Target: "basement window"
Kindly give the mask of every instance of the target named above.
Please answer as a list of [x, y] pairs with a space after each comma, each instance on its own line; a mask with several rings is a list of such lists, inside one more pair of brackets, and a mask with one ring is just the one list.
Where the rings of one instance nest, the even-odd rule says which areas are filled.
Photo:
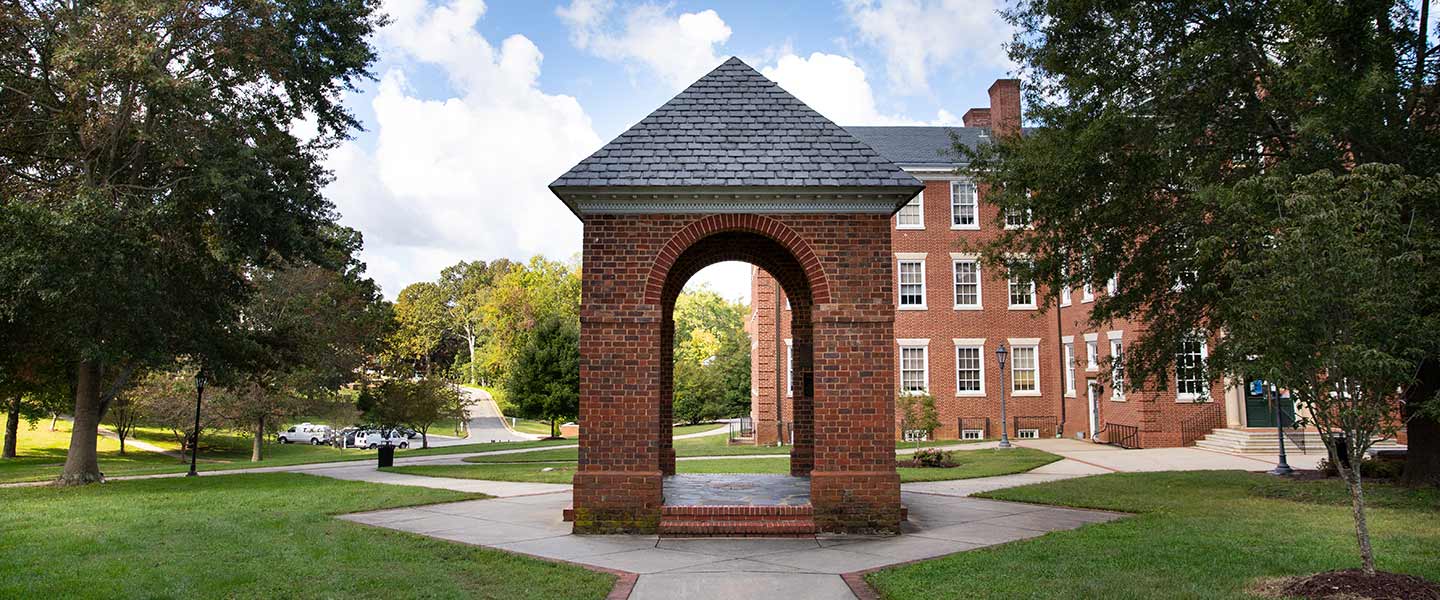
[[1035, 429], [1018, 429], [1016, 437], [1018, 439], [1039, 439], [1039, 429]]
[[979, 429], [967, 429], [961, 431], [961, 440], [982, 440], [984, 436], [983, 430]]

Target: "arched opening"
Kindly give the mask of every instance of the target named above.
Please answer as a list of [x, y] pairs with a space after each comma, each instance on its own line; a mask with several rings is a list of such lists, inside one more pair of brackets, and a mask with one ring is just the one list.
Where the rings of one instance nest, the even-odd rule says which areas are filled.
[[[809, 475], [814, 465], [814, 407], [813, 378], [814, 368], [812, 316], [815, 296], [812, 283], [817, 274], [811, 273], [792, 250], [770, 236], [755, 231], [723, 230], [701, 237], [682, 249], [665, 272], [659, 295], [661, 329], [659, 338], [661, 363], [658, 416], [660, 421], [658, 445], [665, 505], [809, 505]], [[687, 282], [704, 268], [726, 261], [743, 261], [764, 270], [778, 282], [778, 289], [763, 290], [773, 297], [751, 298], [751, 302], [789, 302], [789, 323], [773, 323], [763, 329], [767, 335], [779, 335], [784, 329], [787, 343], [774, 345], [774, 356], [755, 357], [764, 368], [788, 380], [789, 386], [768, 386], [774, 398], [762, 398], [755, 404], [763, 406], [767, 414], [754, 416], [757, 440], [775, 448], [775, 454], [789, 454], [788, 472], [736, 477], [717, 473], [696, 474], [678, 470], [672, 428], [674, 421], [675, 375], [674, 367], [675, 305]], [[756, 388], [759, 382], [751, 381], [752, 394], [768, 391]], [[763, 313], [778, 321], [780, 312]]]

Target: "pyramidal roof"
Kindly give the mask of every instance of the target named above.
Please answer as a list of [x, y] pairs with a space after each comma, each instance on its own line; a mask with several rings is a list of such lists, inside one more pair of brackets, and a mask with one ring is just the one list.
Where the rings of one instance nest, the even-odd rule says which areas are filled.
[[718, 212], [725, 211], [894, 212], [923, 188], [919, 181], [841, 127], [834, 124], [739, 59], [732, 57], [557, 179], [549, 188], [578, 214], [611, 212]]

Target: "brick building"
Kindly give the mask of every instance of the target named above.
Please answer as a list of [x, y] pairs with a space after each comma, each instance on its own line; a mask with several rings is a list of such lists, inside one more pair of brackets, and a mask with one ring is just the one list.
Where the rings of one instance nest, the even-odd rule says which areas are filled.
[[[985, 200], [986, 190], [956, 172], [962, 165], [951, 150], [953, 139], [973, 147], [995, 136], [1021, 135], [1020, 81], [1002, 78], [989, 87], [990, 106], [966, 111], [962, 127], [846, 127], [847, 131], [923, 182], [925, 189], [891, 218], [895, 301], [895, 390], [926, 390], [935, 397], [942, 423], [935, 436], [943, 439], [1000, 437], [1000, 380], [995, 351], [1002, 342], [1007, 349], [1008, 426], [1012, 438], [1064, 436], [1144, 447], [1185, 446], [1217, 429], [1272, 427], [1275, 420], [1263, 396], [1248, 393], [1247, 386], [1205, 383], [1193, 366], [1207, 354], [1203, 341], [1176, 350], [1178, 370], [1172, 374], [1169, 390], [1128, 389], [1109, 365], [1142, 330], [1143, 324], [1120, 321], [1097, 327], [1088, 326], [1088, 314], [1095, 297], [1107, 293], [1107, 282], [1061, 291], [1043, 289], [986, 268], [964, 250], [995, 236], [1003, 227], [1028, 227], [1022, 214], [1003, 215]], [[793, 347], [788, 300], [764, 269], [753, 270], [751, 315], [747, 327], [752, 337], [752, 414], [758, 443], [771, 443], [788, 432], [793, 398], [788, 381]], [[1058, 294], [1053, 307], [1042, 312], [1043, 294]]]

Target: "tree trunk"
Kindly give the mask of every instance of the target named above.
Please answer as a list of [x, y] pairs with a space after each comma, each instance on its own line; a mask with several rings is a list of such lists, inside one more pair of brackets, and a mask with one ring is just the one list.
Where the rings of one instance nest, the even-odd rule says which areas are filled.
[[1362, 562], [1362, 569], [1368, 575], [1375, 575], [1374, 559], [1366, 517], [1361, 478], [1357, 462], [1354, 468], [1340, 468], [1346, 479], [1352, 502], [1352, 514], [1354, 519], [1358, 546]]
[[252, 453], [251, 462], [261, 462], [263, 459], [263, 447], [265, 424], [265, 418], [262, 414], [257, 420], [257, 424], [254, 433], [252, 448]]
[[76, 379], [72, 434], [66, 461], [58, 483], [62, 485], [81, 485], [103, 481], [103, 476], [98, 467], [97, 444], [101, 397], [101, 368], [98, 362], [91, 360], [80, 362], [76, 369]]
[[52, 418], [49, 429], [51, 432], [55, 432], [57, 429], [58, 413], [52, 411]]
[[117, 427], [116, 432], [119, 444], [119, 454], [123, 456], [126, 451], [125, 443], [127, 435], [127, 432], [123, 428]]
[[470, 380], [471, 385], [477, 385], [477, 378], [475, 366], [475, 339], [473, 335], [467, 336], [469, 348], [469, 356], [470, 360], [469, 364]]
[[559, 437], [558, 421], [552, 418], [550, 422], [551, 426], [551, 438]]
[[1440, 421], [1416, 412], [1421, 404], [1432, 399], [1440, 386], [1440, 360], [1428, 357], [1422, 364], [1417, 384], [1406, 389], [1404, 393], [1409, 421], [1407, 425], [1407, 450], [1403, 481], [1410, 485], [1428, 485], [1440, 487]]
[[422, 429], [420, 433], [422, 437], [422, 449], [428, 449], [428, 428], [426, 429]]
[[18, 453], [18, 428], [19, 424], [21, 395], [17, 394], [10, 401], [7, 416], [3, 452], [0, 452], [0, 458], [8, 459], [17, 457]]

